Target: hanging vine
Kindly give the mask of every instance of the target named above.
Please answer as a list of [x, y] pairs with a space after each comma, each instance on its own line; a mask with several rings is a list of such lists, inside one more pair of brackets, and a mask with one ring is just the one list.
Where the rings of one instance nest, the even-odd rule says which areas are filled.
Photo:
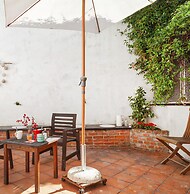
[[[179, 72], [186, 68], [181, 64], [187, 64], [190, 68], [190, 1], [184, 0], [157, 0], [155, 3], [137, 12], [131, 16], [123, 20], [123, 23], [126, 24], [126, 29], [119, 32], [126, 37], [124, 43], [129, 49], [130, 52], [138, 56], [137, 60], [129, 66], [139, 72], [137, 74], [143, 74], [148, 83], [152, 84], [152, 89], [154, 93], [154, 98], [155, 102], [160, 103], [167, 102], [168, 100], [173, 94], [175, 86], [178, 81], [176, 78]], [[186, 78], [188, 82], [190, 79]]]

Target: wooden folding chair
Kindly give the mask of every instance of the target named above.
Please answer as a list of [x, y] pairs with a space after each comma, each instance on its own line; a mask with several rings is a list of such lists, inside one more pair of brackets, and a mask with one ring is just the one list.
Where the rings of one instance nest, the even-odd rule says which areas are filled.
[[[190, 161], [189, 161], [186, 159], [180, 154], [179, 155], [179, 150], [181, 150], [189, 156], [190, 156], [190, 151], [189, 151], [182, 145], [185, 144], [190, 144], [190, 113], [189, 115], [187, 124], [186, 129], [182, 137], [169, 137], [161, 136], [157, 137], [158, 140], [168, 148], [171, 152], [168, 157], [165, 158], [161, 163], [161, 164], [165, 164], [169, 161], [171, 160], [172, 161], [185, 167], [180, 173], [181, 174], [186, 174], [190, 169]], [[183, 162], [183, 163], [180, 162], [173, 159], [174, 157], [175, 156], [176, 156], [180, 158]], [[175, 145], [177, 147], [173, 148], [172, 148], [169, 144]]]

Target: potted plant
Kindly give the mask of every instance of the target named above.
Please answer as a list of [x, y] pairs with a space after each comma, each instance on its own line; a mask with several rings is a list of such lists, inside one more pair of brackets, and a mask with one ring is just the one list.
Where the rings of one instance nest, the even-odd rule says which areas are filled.
[[139, 87], [136, 91], [135, 95], [133, 98], [132, 96], [128, 97], [129, 102], [132, 109], [132, 115], [128, 116], [131, 118], [136, 122], [146, 122], [144, 121], [148, 118], [153, 118], [155, 116], [151, 109], [151, 105], [150, 107], [151, 102], [146, 100], [145, 95], [146, 93], [142, 87]]
[[132, 128], [130, 132], [130, 143], [131, 147], [132, 147], [153, 151], [159, 151], [164, 150], [163, 146], [156, 140], [156, 136], [159, 135], [168, 135], [168, 131], [163, 130], [165, 131], [159, 129], [154, 123], [150, 122], [146, 122], [148, 118], [153, 118], [155, 115], [151, 109], [151, 101], [147, 101], [145, 97], [146, 93], [142, 87], [139, 87], [136, 91], [135, 95], [133, 98], [132, 96], [128, 97], [129, 102], [132, 109], [132, 113], [129, 117], [134, 120], [133, 121]]

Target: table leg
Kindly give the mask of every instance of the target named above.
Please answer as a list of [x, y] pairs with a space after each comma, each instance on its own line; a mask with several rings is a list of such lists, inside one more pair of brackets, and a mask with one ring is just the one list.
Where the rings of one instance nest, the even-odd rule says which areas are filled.
[[34, 153], [35, 165], [35, 191], [37, 194], [40, 190], [40, 161], [39, 152], [37, 148]]
[[7, 144], [4, 144], [4, 184], [9, 184], [9, 174], [8, 159], [8, 153]]
[[12, 151], [13, 150], [8, 150], [9, 154], [10, 166], [10, 167], [12, 170], [14, 166], [13, 165]]
[[29, 172], [30, 170], [30, 165], [29, 156], [29, 152], [25, 152], [25, 168], [26, 172]]
[[[9, 149], [8, 151], [9, 153], [10, 167], [12, 170], [14, 166], [13, 165], [12, 151], [12, 150]], [[10, 139], [10, 132], [9, 131], [10, 130], [6, 131], [6, 139]]]
[[58, 178], [58, 163], [57, 150], [57, 143], [56, 141], [53, 145], [53, 158], [54, 172], [54, 178]]

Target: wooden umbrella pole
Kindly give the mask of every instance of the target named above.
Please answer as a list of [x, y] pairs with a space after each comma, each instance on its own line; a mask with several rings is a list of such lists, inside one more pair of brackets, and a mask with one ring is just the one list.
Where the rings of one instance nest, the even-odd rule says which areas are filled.
[[[85, 0], [82, 0], [82, 77], [85, 78]], [[82, 145], [86, 144], [85, 143], [85, 83], [82, 83], [81, 87], [82, 89]]]

